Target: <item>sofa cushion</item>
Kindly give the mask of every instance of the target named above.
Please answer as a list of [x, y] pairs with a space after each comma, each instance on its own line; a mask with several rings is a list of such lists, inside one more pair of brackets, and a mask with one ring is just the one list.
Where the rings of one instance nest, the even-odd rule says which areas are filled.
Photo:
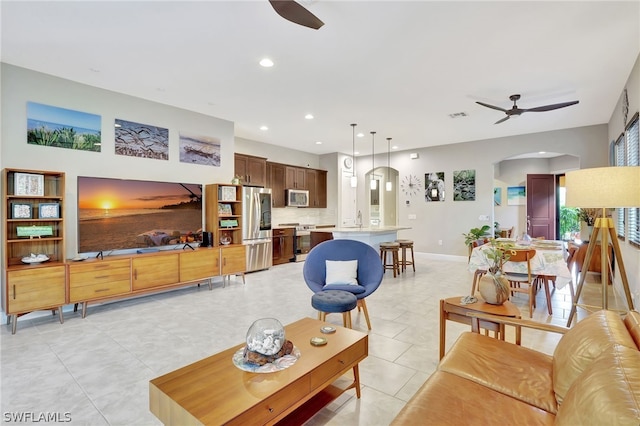
[[391, 425], [475, 425], [493, 424], [498, 425], [554, 425], [554, 415], [518, 400], [484, 387], [477, 383], [446, 372], [436, 371], [422, 386], [396, 417]]
[[587, 424], [602, 425], [632, 425], [636, 426], [640, 424], [640, 354], [638, 350], [619, 345], [615, 345], [611, 350], [606, 351], [584, 370], [569, 389], [558, 411], [556, 420], [558, 425], [583, 425]]
[[466, 332], [461, 334], [453, 347], [440, 362], [438, 369], [470, 380], [493, 390], [525, 402], [551, 413], [555, 413], [557, 409], [552, 380], [552, 359], [549, 355], [526, 348], [475, 333]]
[[560, 339], [554, 351], [553, 358], [553, 384], [558, 404], [561, 404], [568, 390], [579, 375], [599, 356], [604, 352], [610, 350], [613, 345], [618, 344], [631, 348], [637, 348], [629, 332], [625, 326], [619, 314], [613, 311], [602, 310], [594, 313], [581, 320]]

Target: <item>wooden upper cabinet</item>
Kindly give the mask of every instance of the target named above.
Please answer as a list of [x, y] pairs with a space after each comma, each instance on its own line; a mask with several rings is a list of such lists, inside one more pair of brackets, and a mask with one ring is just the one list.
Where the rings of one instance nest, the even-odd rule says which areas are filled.
[[272, 207], [286, 207], [285, 190], [286, 189], [285, 182], [285, 166], [286, 165], [268, 162], [267, 164], [268, 174], [267, 187], [272, 188]]
[[254, 186], [265, 186], [267, 181], [267, 163], [265, 158], [236, 153], [234, 156], [234, 171], [235, 175], [240, 177], [242, 184]]
[[267, 187], [272, 188], [272, 207], [286, 207], [286, 189], [305, 189], [309, 190], [309, 208], [327, 208], [327, 171], [294, 166], [278, 163], [268, 162], [268, 174]]
[[307, 169], [293, 166], [285, 166], [285, 185], [286, 189], [307, 189], [306, 178], [306, 173]]
[[307, 169], [306, 172], [306, 182], [309, 193], [309, 207], [318, 208], [327, 208], [327, 172], [323, 170]]

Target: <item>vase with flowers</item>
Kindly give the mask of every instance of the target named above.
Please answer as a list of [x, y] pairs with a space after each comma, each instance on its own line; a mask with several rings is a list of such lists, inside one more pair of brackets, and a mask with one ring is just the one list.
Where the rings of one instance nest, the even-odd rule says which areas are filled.
[[502, 273], [502, 267], [509, 259], [513, 244], [508, 242], [499, 242], [492, 238], [489, 243], [481, 252], [488, 266], [486, 274], [480, 278], [478, 285], [478, 289], [482, 297], [488, 304], [501, 305], [509, 299], [510, 290], [509, 289], [509, 283]]
[[592, 208], [579, 208], [577, 212], [578, 218], [581, 223], [580, 228], [580, 239], [583, 241], [588, 241], [592, 233], [594, 225], [599, 213], [600, 209]]

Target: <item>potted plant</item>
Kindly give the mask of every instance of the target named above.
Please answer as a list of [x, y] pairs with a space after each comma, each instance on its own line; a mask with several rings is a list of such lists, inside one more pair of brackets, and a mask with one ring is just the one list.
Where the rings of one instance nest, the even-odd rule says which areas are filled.
[[482, 240], [489, 235], [490, 225], [485, 225], [480, 228], [471, 228], [468, 233], [461, 234], [465, 237], [465, 245], [471, 246], [474, 241]]
[[488, 267], [486, 275], [480, 278], [478, 285], [478, 289], [484, 300], [488, 303], [496, 305], [501, 305], [508, 300], [510, 292], [508, 280], [502, 275], [502, 267], [510, 259], [513, 244], [506, 242], [499, 242], [493, 237], [489, 243], [489, 247], [482, 249], [482, 254]]

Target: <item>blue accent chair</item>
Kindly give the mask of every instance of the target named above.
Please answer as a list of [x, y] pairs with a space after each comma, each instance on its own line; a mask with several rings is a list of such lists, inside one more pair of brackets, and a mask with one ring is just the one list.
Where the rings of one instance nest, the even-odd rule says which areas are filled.
[[[368, 245], [359, 241], [344, 239], [336, 239], [322, 242], [313, 248], [307, 255], [303, 269], [304, 280], [309, 288], [315, 293], [325, 290], [336, 289], [353, 292], [357, 299], [358, 310], [362, 309], [367, 323], [368, 329], [371, 330], [371, 326], [365, 299], [377, 289], [382, 282], [384, 270], [378, 254], [375, 249]], [[326, 272], [326, 260], [339, 261], [358, 260], [357, 275], [358, 285], [345, 285], [337, 287], [334, 283], [325, 288]]]

